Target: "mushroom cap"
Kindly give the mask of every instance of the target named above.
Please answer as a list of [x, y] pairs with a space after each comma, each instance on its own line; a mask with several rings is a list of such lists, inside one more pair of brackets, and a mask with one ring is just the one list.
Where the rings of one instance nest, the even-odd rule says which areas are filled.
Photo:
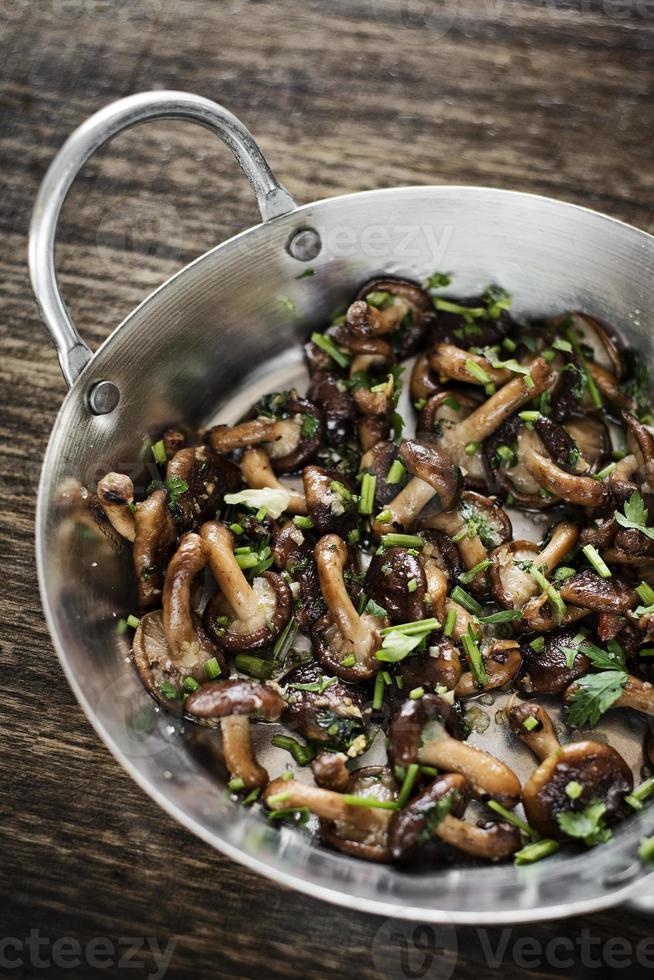
[[560, 589], [560, 595], [564, 602], [595, 611], [623, 614], [637, 606], [639, 601], [637, 594], [633, 588], [625, 581], [614, 575], [607, 579], [603, 579], [594, 571], [590, 569], [584, 569], [573, 577], [565, 581]]
[[[520, 649], [516, 641], [495, 639], [482, 650], [485, 669], [489, 680], [483, 684], [483, 690], [492, 690], [511, 683], [520, 670], [522, 663], [522, 657]], [[460, 678], [455, 687], [455, 695], [459, 698], [472, 697], [480, 693], [480, 687], [475, 676], [472, 671], [467, 671]]]
[[400, 447], [399, 454], [401, 460], [409, 472], [431, 486], [439, 498], [441, 510], [449, 510], [454, 504], [459, 495], [462, 488], [462, 476], [459, 467], [451, 461], [450, 457], [433, 445], [412, 440], [404, 440]]
[[196, 631], [199, 643], [199, 656], [197, 662], [190, 664], [176, 662], [171, 654], [164, 630], [162, 609], [158, 609], [142, 616], [133, 638], [132, 651], [134, 663], [141, 679], [149, 693], [165, 707], [179, 706], [178, 702], [168, 699], [161, 694], [161, 687], [165, 682], [179, 688], [186, 677], [191, 677], [200, 682], [207, 680], [203, 662], [216, 657], [221, 668], [221, 673], [228, 675], [229, 669], [221, 651], [217, 650], [210, 638], [204, 631], [198, 617], [193, 613], [191, 619]]
[[373, 292], [387, 293], [402, 303], [394, 303], [389, 309], [380, 311], [383, 318], [386, 313], [386, 319], [395, 324], [392, 334], [393, 344], [398, 357], [402, 359], [412, 356], [424, 342], [429, 328], [435, 319], [435, 312], [430, 296], [419, 284], [406, 279], [390, 277], [374, 278], [362, 286], [356, 296], [356, 300], [364, 300]]
[[233, 628], [233, 622], [223, 628], [217, 621], [219, 617], [234, 615], [220, 590], [216, 592], [207, 603], [203, 618], [204, 628], [218, 646], [232, 653], [263, 648], [272, 644], [288, 623], [293, 612], [293, 599], [291, 591], [287, 583], [280, 574], [267, 570], [253, 580], [252, 587], [259, 597], [260, 604], [270, 608], [265, 623], [248, 632], [244, 631], [248, 624], [243, 623], [243, 629], [238, 631]]
[[357, 428], [360, 451], [364, 454], [366, 453], [380, 442], [387, 440], [390, 433], [390, 415], [380, 415], [376, 416], [364, 416], [360, 418], [357, 423]]
[[410, 381], [410, 391], [411, 399], [413, 404], [419, 403], [424, 399], [428, 399], [435, 394], [441, 389], [441, 385], [437, 382], [436, 377], [432, 370], [429, 358], [429, 352], [426, 351], [419, 354], [415, 361], [412, 371]]
[[356, 422], [357, 416], [355, 403], [350, 388], [333, 371], [319, 371], [313, 377], [307, 393], [308, 399], [318, 406], [322, 414], [324, 425], [324, 438], [327, 446], [343, 447], [354, 440], [356, 433]]
[[[427, 584], [424, 569], [419, 559], [406, 548], [397, 546], [386, 549], [382, 554], [375, 554], [369, 565], [364, 582], [364, 593], [385, 609], [392, 623], [396, 624], [411, 622], [424, 618]], [[415, 583], [414, 589], [410, 592], [409, 585]]]
[[431, 395], [420, 413], [417, 426], [418, 434], [426, 433], [439, 436], [443, 429], [456, 424], [466, 418], [480, 405], [479, 401], [455, 388], [446, 388]]
[[408, 856], [415, 848], [431, 839], [433, 829], [429, 823], [430, 815], [434, 815], [437, 804], [447, 796], [451, 794], [452, 802], [451, 814], [457, 817], [462, 816], [469, 800], [469, 791], [465, 778], [458, 774], [440, 775], [416, 796], [401, 810], [394, 813], [389, 828], [389, 838], [390, 854], [393, 860], [398, 861]]
[[533, 649], [528, 641], [524, 641], [521, 646], [524, 669], [518, 686], [523, 693], [530, 695], [552, 694], [561, 692], [574, 680], [588, 672], [590, 665], [589, 658], [580, 652], [576, 653], [571, 667], [568, 666], [568, 660], [565, 650], [572, 647], [577, 631], [573, 628], [561, 628], [545, 635], [543, 649], [538, 652]]
[[[295, 728], [308, 740], [346, 752], [365, 731], [366, 724], [363, 713], [363, 702], [359, 690], [338, 680], [320, 691], [323, 672], [315, 661], [310, 661], [291, 670], [284, 678], [287, 702], [284, 720], [290, 727]], [[292, 685], [302, 685], [298, 689]]]
[[458, 647], [451, 640], [439, 633], [434, 632], [427, 639], [425, 651], [419, 655], [409, 657], [399, 665], [399, 673], [403, 680], [403, 691], [410, 691], [416, 688], [423, 687], [430, 692], [440, 687], [445, 687], [448, 691], [455, 689], [463, 673]]
[[117, 472], [109, 472], [97, 483], [97, 499], [104, 513], [116, 531], [128, 541], [133, 541], [135, 532], [133, 515], [131, 510], [134, 494], [134, 487], [131, 478], [125, 474]]
[[622, 412], [622, 418], [627, 430], [627, 446], [636, 459], [637, 463], [638, 473], [642, 481], [650, 485], [650, 490], [654, 484], [654, 437], [648, 428], [636, 417], [630, 413]]
[[389, 729], [389, 757], [393, 765], [405, 766], [416, 762], [423, 729], [430, 721], [438, 721], [443, 724], [447, 733], [457, 739], [465, 736], [465, 726], [456, 708], [445, 699], [433, 693], [427, 693], [417, 700], [405, 699], [394, 712]]
[[276, 566], [286, 572], [299, 587], [299, 601], [296, 605], [295, 615], [301, 628], [309, 631], [315, 622], [325, 613], [326, 606], [321, 592], [317, 567], [314, 557], [312, 543], [304, 532], [291, 522], [273, 532], [271, 547]]
[[188, 490], [176, 498], [175, 515], [181, 529], [185, 530], [197, 527], [206, 516], [214, 516], [225, 494], [234, 491], [241, 485], [240, 469], [209, 446], [201, 446], [184, 448], [178, 451], [167, 464], [166, 475], [168, 482], [175, 477], [188, 485]]
[[188, 696], [185, 703], [185, 712], [195, 718], [204, 720], [219, 719], [234, 715], [256, 716], [260, 721], [277, 721], [286, 707], [284, 699], [272, 688], [251, 680], [236, 678], [229, 680], [217, 680], [205, 684]]
[[311, 761], [311, 769], [315, 780], [318, 786], [338, 792], [348, 792], [351, 774], [347, 767], [347, 756], [342, 752], [323, 750]]
[[451, 538], [450, 534], [440, 530], [427, 528], [420, 531], [425, 543], [420, 553], [420, 558], [423, 563], [433, 561], [448, 579], [448, 583], [454, 583], [465, 572], [466, 568], [458, 548]]
[[516, 540], [502, 544], [491, 552], [490, 576], [492, 593], [498, 603], [505, 609], [522, 609], [529, 600], [540, 593], [540, 589], [535, 580], [519, 567], [518, 562], [535, 560], [540, 552], [537, 545], [532, 542], [523, 540]]
[[[502, 497], [512, 496], [516, 504], [523, 508], [542, 510], [552, 507], [557, 501], [555, 497], [541, 495], [538, 482], [526, 466], [523, 459], [525, 446], [533, 442], [544, 448], [539, 436], [534, 432], [528, 431], [518, 414], [513, 414], [483, 441], [483, 453], [488, 486], [493, 492]], [[508, 463], [500, 456], [500, 449], [504, 445], [515, 452], [515, 463], [510, 456]]]
[[[570, 810], [579, 811], [595, 800], [600, 800], [606, 805], [606, 813], [610, 816], [616, 813], [624, 797], [633, 787], [633, 779], [630, 768], [616, 750], [607, 745], [592, 741], [568, 743], [546, 758], [537, 768], [523, 788], [523, 804], [528, 823], [545, 838], [560, 838], [566, 836], [561, 832], [556, 819], [557, 814]], [[581, 796], [572, 801], [565, 791], [566, 787], [571, 781], [578, 782], [582, 788]]]
[[[319, 535], [332, 533], [344, 535], [355, 526], [357, 519], [356, 505], [353, 498], [354, 488], [346, 477], [318, 466], [313, 465], [304, 467], [303, 482], [308, 514], [313, 524], [313, 530]], [[346, 494], [332, 487], [335, 483], [344, 487]]]
[[[344, 853], [367, 860], [376, 861], [388, 861], [390, 857], [388, 838], [388, 827], [394, 812], [379, 810], [380, 819], [372, 826], [366, 828], [356, 826], [345, 821], [320, 819], [320, 828], [323, 839], [334, 848]], [[348, 794], [390, 802], [395, 799], [395, 782], [390, 768], [379, 766], [371, 766], [352, 771], [346, 789]]]

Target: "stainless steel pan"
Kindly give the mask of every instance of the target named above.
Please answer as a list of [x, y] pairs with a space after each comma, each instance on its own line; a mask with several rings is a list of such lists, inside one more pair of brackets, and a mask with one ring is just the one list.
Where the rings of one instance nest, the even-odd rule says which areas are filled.
[[[156, 710], [127, 659], [130, 643], [114, 626], [132, 607], [130, 556], [96, 530], [78, 493], [110, 469], [127, 470], [141, 486], [147, 480], [148, 437], [181, 420], [202, 425], [217, 418], [233, 421], [257, 394], [304, 380], [298, 341], [340, 307], [364, 279], [384, 272], [419, 278], [441, 268], [456, 273], [456, 292], [473, 294], [492, 280], [513, 292], [516, 313], [552, 313], [577, 307], [615, 324], [649, 361], [654, 349], [654, 237], [595, 212], [541, 197], [486, 188], [434, 186], [397, 188], [346, 195], [298, 207], [271, 172], [250, 133], [231, 113], [206, 99], [178, 92], [151, 92], [122, 99], [93, 116], [69, 138], [50, 167], [37, 197], [30, 234], [29, 259], [33, 288], [70, 388], [55, 424], [44, 463], [38, 501], [36, 548], [41, 595], [52, 638], [71, 686], [93, 725], [119, 761], [162, 807], [211, 846], [283, 884], [347, 906], [391, 916], [466, 923], [523, 921], [586, 912], [632, 898], [646, 907], [654, 881], [637, 857], [639, 838], [654, 831], [654, 818], [645, 811], [619, 830], [611, 843], [579, 856], [559, 856], [528, 868], [501, 867], [428, 869], [415, 874], [357, 861], [318, 846], [294, 828], [270, 828], [263, 819], [234, 806], [192, 753], [180, 725]], [[195, 260], [144, 300], [93, 355], [72, 322], [59, 293], [54, 266], [54, 240], [60, 209], [71, 183], [88, 157], [112, 136], [139, 122], [162, 118], [194, 120], [215, 132], [232, 150], [255, 191], [263, 221]], [[625, 718], [611, 724], [619, 740], [630, 732]], [[310, 266], [316, 274], [298, 278]]]

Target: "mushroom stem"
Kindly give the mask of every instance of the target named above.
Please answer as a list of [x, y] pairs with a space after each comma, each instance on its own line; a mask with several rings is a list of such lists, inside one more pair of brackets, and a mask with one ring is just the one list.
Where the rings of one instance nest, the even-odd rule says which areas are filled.
[[257, 418], [232, 426], [217, 426], [210, 430], [208, 435], [210, 445], [220, 452], [229, 452], [239, 448], [278, 441], [299, 440], [299, 425], [296, 421], [267, 418]]
[[429, 355], [429, 362], [432, 369], [437, 372], [440, 376], [464, 383], [483, 386], [486, 382], [482, 380], [468, 368], [471, 361], [479, 369], [493, 382], [499, 385], [504, 385], [512, 376], [511, 372], [505, 368], [494, 368], [485, 357], [479, 354], [475, 354], [452, 344], [442, 343], [436, 345]]
[[277, 779], [269, 784], [264, 794], [264, 801], [271, 810], [294, 809], [305, 807], [322, 819], [343, 822], [365, 830], [372, 829], [385, 830], [389, 818], [388, 811], [371, 807], [366, 807], [348, 804], [343, 794], [294, 780]]
[[346, 590], [343, 573], [347, 560], [347, 547], [344, 541], [336, 535], [331, 534], [323, 537], [315, 546], [315, 555], [322, 593], [332, 618], [346, 642], [352, 644], [355, 654], [357, 647], [369, 648], [372, 636], [371, 626], [357, 612]]
[[182, 537], [176, 552], [171, 559], [166, 574], [163, 592], [163, 621], [166, 638], [173, 659], [184, 664], [195, 664], [200, 656], [200, 642], [191, 615], [191, 588], [194, 578], [205, 566], [209, 556], [207, 547], [199, 535], [189, 532]]
[[245, 789], [250, 790], [266, 784], [269, 778], [267, 770], [256, 761], [253, 749], [250, 728], [250, 721], [247, 715], [232, 715], [221, 718], [220, 725], [222, 735], [224, 759], [231, 778], [240, 777], [243, 781]]
[[[526, 702], [517, 702], [513, 698], [507, 707], [507, 717], [511, 728], [515, 735], [521, 739], [541, 761], [559, 750], [560, 744], [551, 719], [547, 711], [537, 704]], [[530, 727], [528, 719], [532, 719], [537, 723], [536, 727]], [[528, 723], [526, 728], [524, 722]]]
[[209, 567], [221, 590], [237, 619], [245, 621], [256, 616], [259, 610], [259, 599], [246, 578], [233, 553], [234, 537], [231, 531], [225, 526], [216, 522], [207, 522], [200, 528], [200, 534], [207, 547]]
[[579, 531], [576, 525], [570, 522], [562, 521], [554, 527], [549, 541], [537, 556], [536, 561], [537, 566], [546, 576], [550, 573], [560, 564], [563, 559], [576, 545], [579, 535]]
[[608, 496], [608, 490], [603, 482], [590, 477], [569, 473], [558, 466], [550, 459], [539, 452], [530, 444], [525, 444], [522, 460], [526, 468], [541, 487], [555, 496], [580, 506], [598, 507], [606, 503]]
[[517, 377], [510, 381], [488, 399], [474, 412], [458, 424], [444, 431], [441, 443], [445, 449], [454, 444], [462, 446], [472, 442], [480, 442], [494, 431], [511, 415], [554, 383], [556, 375], [541, 357], [532, 363], [529, 376], [534, 385], [528, 388], [523, 377]]
[[241, 472], [245, 481], [250, 488], [257, 489], [265, 489], [269, 488], [284, 490], [289, 496], [287, 511], [293, 514], [307, 515], [307, 502], [304, 494], [298, 491], [284, 486], [275, 474], [267, 454], [264, 449], [252, 448], [245, 451], [241, 460]]
[[108, 519], [116, 531], [129, 542], [133, 542], [135, 537], [135, 528], [134, 515], [131, 508], [133, 503], [134, 489], [132, 481], [127, 475], [110, 471], [98, 482], [97, 491], [98, 501]]
[[631, 708], [649, 716], [654, 716], [654, 685], [632, 675], [628, 675], [627, 681], [618, 700], [614, 703], [613, 707], [626, 707]]
[[515, 853], [522, 846], [519, 830], [506, 822], [488, 823], [482, 826], [475, 826], [448, 814], [437, 825], [434, 832], [437, 837], [454, 847], [470, 855], [491, 860], [501, 860]]
[[448, 772], [458, 773], [464, 776], [472, 788], [474, 795], [483, 798], [490, 797], [500, 801], [508, 808], [514, 808], [519, 801], [521, 790], [520, 782], [514, 772], [503, 762], [490, 754], [451, 737], [443, 733], [441, 737], [431, 740], [423, 733], [423, 744], [418, 750], [417, 761], [421, 764], [434, 766]]

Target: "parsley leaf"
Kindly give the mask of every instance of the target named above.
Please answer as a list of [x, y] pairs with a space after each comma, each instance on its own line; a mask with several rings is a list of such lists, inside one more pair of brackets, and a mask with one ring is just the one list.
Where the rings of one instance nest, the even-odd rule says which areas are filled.
[[611, 831], [604, 824], [603, 818], [606, 811], [606, 805], [599, 801], [594, 801], [583, 810], [578, 812], [572, 811], [565, 811], [557, 814], [557, 822], [564, 833], [573, 838], [582, 839], [587, 846], [591, 846], [608, 841], [612, 835]]
[[146, 491], [148, 495], [159, 489], [163, 489], [167, 491], [168, 498], [167, 502], [170, 509], [175, 511], [179, 497], [180, 497], [189, 490], [189, 484], [177, 476], [172, 476], [164, 482], [160, 481], [153, 481], [148, 487]]
[[305, 438], [311, 438], [315, 436], [319, 428], [319, 421], [315, 416], [306, 414], [303, 419], [300, 432], [301, 436]]
[[646, 535], [650, 539], [654, 540], [654, 528], [647, 528], [648, 513], [646, 506], [640, 493], [636, 489], [625, 503], [623, 509], [625, 514], [615, 511], [614, 515], [615, 519], [622, 527], [635, 529]]
[[614, 640], [610, 640], [607, 644], [607, 650], [604, 650], [589, 642], [583, 643], [580, 648], [581, 652], [588, 656], [594, 666], [601, 670], [625, 670], [625, 656], [624, 651], [620, 645]]
[[450, 274], [438, 272], [433, 272], [427, 279], [425, 283], [425, 288], [432, 289], [443, 288], [450, 285], [452, 281], [452, 277]]
[[618, 700], [629, 676], [622, 670], [611, 669], [595, 674], [587, 674], [575, 681], [573, 690], [568, 703], [568, 724], [580, 728], [587, 724], [592, 727], [597, 724], [602, 714], [607, 710]]

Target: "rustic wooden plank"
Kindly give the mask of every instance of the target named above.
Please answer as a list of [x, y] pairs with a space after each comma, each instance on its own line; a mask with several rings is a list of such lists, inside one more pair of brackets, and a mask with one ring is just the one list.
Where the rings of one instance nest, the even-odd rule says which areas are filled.
[[[653, 127], [654, 11], [651, 4], [594, 2], [470, 0], [444, 3], [397, 0], [266, 1], [244, 0], [119, 0], [108, 7], [90, 0], [26, 2], [0, 3], [0, 151], [4, 188], [0, 203], [2, 315], [0, 319], [0, 528], [5, 584], [0, 601], [3, 724], [0, 936], [26, 937], [32, 927], [51, 939], [138, 936], [176, 942], [170, 977], [402, 977], [398, 941], [389, 939], [377, 918], [332, 908], [277, 887], [205, 848], [151, 803], [108, 755], [77, 707], [52, 651], [41, 615], [33, 565], [33, 513], [40, 461], [64, 388], [54, 354], [43, 334], [30, 293], [25, 263], [25, 233], [37, 185], [53, 153], [74, 126], [111, 99], [148, 87], [182, 87], [223, 101], [251, 126], [275, 169], [299, 201], [366, 188], [411, 183], [483, 183], [554, 195], [608, 212], [651, 230], [654, 226], [650, 135]], [[156, 125], [123, 136], [89, 164], [66, 204], [58, 260], [62, 283], [74, 318], [96, 344], [148, 291], [194, 256], [257, 218], [251, 195], [224, 148], [196, 127]], [[613, 911], [569, 922], [502, 930], [457, 929], [458, 955], [450, 948], [434, 976], [489, 978], [497, 974], [487, 954], [505, 940], [503, 974], [523, 976], [514, 945], [520, 938], [579, 940], [584, 928], [601, 943], [616, 935], [636, 945], [648, 928], [638, 917]], [[617, 968], [588, 966], [577, 949], [569, 976], [618, 975]], [[531, 969], [533, 977], [555, 977], [562, 971], [545, 957]], [[152, 953], [142, 955], [140, 976], [154, 968]], [[64, 975], [92, 976], [88, 966]], [[635, 964], [629, 976], [645, 976], [645, 969]]]

